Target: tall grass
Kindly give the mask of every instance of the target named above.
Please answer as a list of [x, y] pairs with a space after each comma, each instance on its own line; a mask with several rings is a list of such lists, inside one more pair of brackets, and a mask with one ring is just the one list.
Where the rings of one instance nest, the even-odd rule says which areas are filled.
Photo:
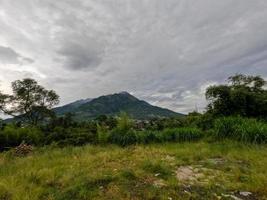
[[203, 132], [200, 130], [196, 128], [186, 127], [183, 128], [169, 129], [162, 131], [161, 136], [163, 139], [163, 141], [184, 142], [188, 141], [189, 142], [198, 140], [202, 138], [203, 136]]
[[111, 132], [109, 141], [112, 143], [118, 144], [122, 146], [125, 146], [133, 144], [146, 144], [153, 143], [174, 142], [189, 142], [196, 141], [202, 138], [204, 133], [200, 130], [196, 128], [191, 128], [187, 127], [187, 128], [166, 129], [162, 131], [135, 131], [131, 129], [126, 132], [123, 133], [116, 129]]
[[263, 143], [267, 143], [267, 124], [263, 122], [261, 122], [255, 119], [250, 119], [238, 117], [226, 117], [215, 120], [214, 131], [214, 136], [218, 139], [233, 139], [241, 142], [250, 143], [256, 143], [260, 144]]

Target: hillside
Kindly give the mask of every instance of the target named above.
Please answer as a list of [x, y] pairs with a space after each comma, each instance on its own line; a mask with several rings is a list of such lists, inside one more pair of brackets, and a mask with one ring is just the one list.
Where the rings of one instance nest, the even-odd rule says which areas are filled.
[[138, 119], [145, 119], [155, 117], [166, 117], [179, 116], [183, 116], [183, 114], [177, 113], [170, 110], [151, 105], [144, 101], [140, 100], [132, 95], [126, 92], [122, 92], [120, 93], [103, 96], [93, 99], [82, 100], [60, 107], [54, 109], [58, 115], [62, 115], [68, 112], [75, 113], [76, 119], [83, 120], [91, 119], [100, 115], [116, 115], [121, 112], [125, 112], [133, 118]]

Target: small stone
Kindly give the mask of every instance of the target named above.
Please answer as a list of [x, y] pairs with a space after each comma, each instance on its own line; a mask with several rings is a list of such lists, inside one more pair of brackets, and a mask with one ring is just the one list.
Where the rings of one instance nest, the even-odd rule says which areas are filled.
[[251, 192], [243, 191], [238, 193], [241, 194], [239, 195], [246, 197], [250, 196], [251, 195], [253, 194]]
[[237, 197], [233, 195], [226, 194], [222, 194], [223, 197], [232, 198], [230, 199], [237, 200], [242, 200], [242, 199]]

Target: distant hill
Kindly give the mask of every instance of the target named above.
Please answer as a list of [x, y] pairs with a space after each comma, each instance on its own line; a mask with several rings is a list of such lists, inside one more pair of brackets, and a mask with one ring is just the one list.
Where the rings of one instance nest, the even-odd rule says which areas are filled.
[[115, 94], [103, 96], [93, 99], [88, 99], [76, 101], [72, 103], [59, 107], [55, 108], [54, 110], [59, 116], [69, 112], [74, 113], [77, 120], [86, 120], [94, 118], [100, 115], [113, 115], [111, 116], [117, 115], [121, 112], [125, 112], [133, 118], [138, 119], [146, 119], [154, 117], [167, 117], [180, 116], [184, 116], [183, 114], [177, 113], [167, 109], [162, 108], [155, 106], [153, 106], [146, 102], [138, 99], [132, 95], [126, 92], [123, 92]]

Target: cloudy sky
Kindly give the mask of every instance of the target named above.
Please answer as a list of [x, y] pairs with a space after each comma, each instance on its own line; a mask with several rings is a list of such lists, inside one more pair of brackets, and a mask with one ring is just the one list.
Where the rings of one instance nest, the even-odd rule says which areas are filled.
[[206, 87], [212, 84], [221, 83], [230, 75], [235, 73], [258, 74], [267, 78], [267, 0], [261, 0], [158, 0], [29, 0], [0, 0], [0, 89], [5, 92], [10, 92], [10, 82], [14, 80], [29, 77], [35, 78], [43, 85], [50, 89], [54, 89], [61, 97], [61, 105], [81, 98], [96, 97], [101, 95], [124, 91], [130, 92], [136, 96], [153, 104], [185, 113], [196, 108], [203, 109], [206, 105], [204, 94]]

